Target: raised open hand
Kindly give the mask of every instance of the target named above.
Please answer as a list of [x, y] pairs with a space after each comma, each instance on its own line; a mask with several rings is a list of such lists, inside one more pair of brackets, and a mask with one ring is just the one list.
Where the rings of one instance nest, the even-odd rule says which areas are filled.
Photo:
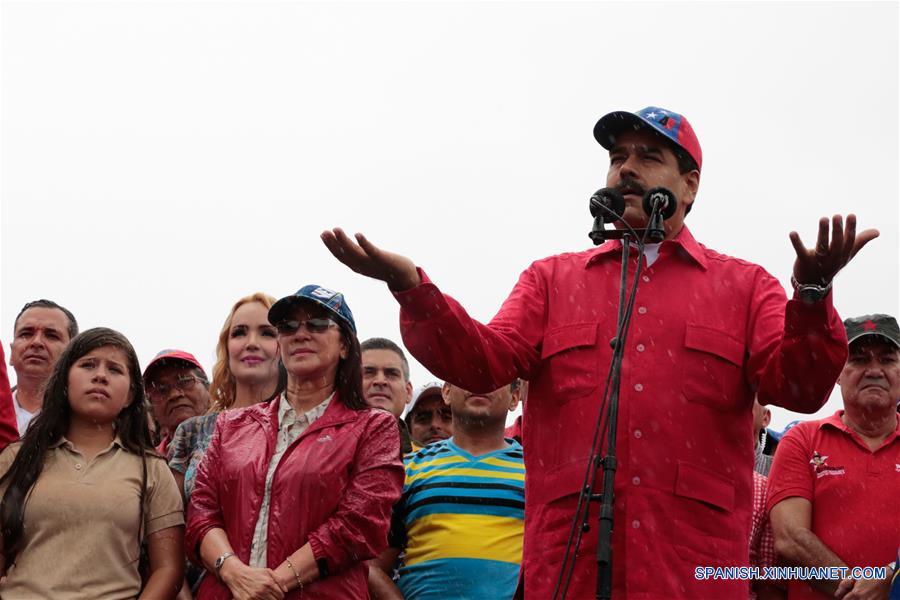
[[823, 216], [819, 221], [818, 237], [814, 249], [807, 249], [796, 231], [792, 231], [789, 236], [797, 255], [793, 269], [793, 274], [796, 281], [802, 284], [812, 284], [824, 286], [830, 283], [834, 277], [857, 253], [866, 244], [880, 234], [877, 229], [868, 229], [856, 235], [856, 215], [848, 214], [845, 228], [842, 215], [834, 215], [831, 220], [833, 232], [829, 243], [829, 220]]
[[355, 234], [356, 242], [352, 239], [340, 228], [323, 231], [320, 237], [333, 255], [339, 260], [357, 273], [386, 282], [391, 290], [395, 292], [403, 291], [417, 286], [421, 281], [414, 263], [407, 257], [380, 249], [369, 241], [360, 233]]

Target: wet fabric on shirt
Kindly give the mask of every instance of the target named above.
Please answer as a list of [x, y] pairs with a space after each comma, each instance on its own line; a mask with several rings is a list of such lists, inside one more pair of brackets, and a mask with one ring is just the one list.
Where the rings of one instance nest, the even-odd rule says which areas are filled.
[[[762, 267], [703, 247], [684, 226], [675, 237], [660, 243], [658, 260], [641, 272], [622, 363], [617, 442], [613, 544], [613, 597], [634, 599], [746, 597], [746, 581], [695, 579], [696, 566], [747, 566], [751, 516], [753, 451], [750, 441], [753, 398], [799, 412], [816, 412], [826, 401], [847, 357], [847, 338], [830, 294], [814, 305], [787, 299], [783, 286]], [[595, 249], [558, 255], [534, 262], [522, 274], [497, 314], [485, 325], [474, 320], [456, 300], [441, 291], [420, 268], [421, 285], [394, 295], [401, 306], [401, 330], [405, 346], [434, 376], [474, 392], [491, 392], [519, 376], [529, 381], [529, 396], [523, 410], [523, 446], [527, 449], [526, 524], [523, 566], [526, 598], [552, 598], [590, 453], [590, 448], [612, 352], [610, 341], [616, 333], [622, 254], [619, 241], [609, 241]], [[576, 563], [569, 598], [593, 598], [595, 593], [597, 535], [585, 535]], [[632, 253], [626, 270], [634, 278], [637, 259]], [[589, 523], [598, 521], [598, 505], [591, 503]]]
[[220, 413], [213, 413], [205, 415], [188, 418], [179, 425], [169, 445], [169, 468], [184, 475], [184, 490], [185, 498], [189, 501], [194, 484], [197, 468], [204, 455], [215, 430], [215, 425]]
[[[767, 506], [769, 511], [782, 500], [792, 497], [804, 498], [812, 503], [811, 531], [831, 550], [850, 566], [884, 566], [893, 560], [900, 538], [900, 520], [897, 509], [900, 496], [900, 416], [895, 429], [875, 451], [871, 450], [858, 434], [842, 422], [843, 409], [828, 418], [799, 423], [782, 438], [770, 473]], [[790, 599], [813, 600], [830, 597], [813, 589], [804, 581], [795, 580], [788, 583]]]
[[267, 538], [272, 486], [275, 472], [282, 457], [289, 446], [313, 423], [323, 414], [334, 396], [334, 393], [324, 401], [307, 412], [297, 415], [284, 393], [281, 397], [281, 402], [278, 412], [278, 427], [275, 452], [270, 461], [266, 478], [263, 502], [259, 512], [254, 533], [249, 563], [250, 566], [266, 568], [267, 564]]
[[521, 446], [514, 440], [508, 439], [509, 447], [475, 457], [457, 446], [452, 438], [434, 443], [407, 458], [404, 491], [393, 526], [402, 530], [393, 538], [406, 546], [404, 562], [400, 569], [399, 587], [406, 600], [472, 600], [512, 598], [518, 581], [522, 553], [525, 471]]
[[[145, 536], [184, 523], [182, 499], [173, 477], [163, 459], [147, 455], [147, 486], [144, 498], [144, 523], [139, 522], [142, 472], [141, 457], [125, 450], [118, 438], [105, 450], [89, 461], [64, 437], [48, 449], [43, 469], [25, 505], [23, 547], [0, 590], [0, 597], [7, 599], [30, 598], [98, 598], [121, 599], [138, 597], [141, 586], [141, 577], [138, 571], [140, 544], [139, 532]], [[8, 447], [0, 457], [0, 475], [8, 470], [21, 447], [21, 442]]]

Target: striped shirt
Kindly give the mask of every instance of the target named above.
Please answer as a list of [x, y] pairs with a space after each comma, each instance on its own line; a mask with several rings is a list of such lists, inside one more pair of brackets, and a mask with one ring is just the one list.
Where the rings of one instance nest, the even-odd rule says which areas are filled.
[[406, 600], [456, 599], [473, 600], [512, 598], [517, 585], [522, 554], [524, 523], [524, 486], [525, 472], [522, 449], [518, 442], [508, 439], [509, 447], [475, 457], [457, 446], [451, 438], [430, 445], [407, 457], [404, 492], [395, 514], [395, 540], [405, 547], [405, 558], [400, 570], [399, 587]]

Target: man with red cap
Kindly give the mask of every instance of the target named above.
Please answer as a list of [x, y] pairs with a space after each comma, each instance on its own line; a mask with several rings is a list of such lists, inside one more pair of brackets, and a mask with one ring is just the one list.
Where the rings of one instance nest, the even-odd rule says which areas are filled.
[[208, 378], [199, 362], [192, 354], [181, 350], [167, 349], [159, 352], [145, 369], [143, 376], [146, 392], [151, 404], [153, 415], [159, 426], [161, 441], [157, 449], [165, 457], [171, 437], [180, 423], [191, 417], [204, 414], [208, 408], [210, 399]]
[[[735, 598], [747, 596], [747, 581], [694, 579], [696, 566], [747, 566], [751, 515], [753, 448], [747, 440], [754, 398], [800, 412], [812, 413], [825, 403], [846, 358], [846, 336], [829, 294], [833, 277], [878, 231], [868, 230], [856, 235], [856, 216], [833, 216], [831, 236], [828, 219], [820, 219], [816, 248], [806, 249], [795, 231], [789, 235], [797, 255], [793, 268], [794, 296], [790, 301], [776, 279], [759, 266], [712, 251], [696, 241], [684, 223], [699, 188], [702, 158], [699, 142], [686, 118], [670, 110], [650, 106], [635, 113], [613, 112], [598, 120], [593, 136], [609, 153], [608, 185], [624, 196], [625, 208], [617, 227], [647, 228], [649, 219], [642, 209], [643, 196], [654, 187], [664, 187], [675, 195], [675, 213], [664, 222], [664, 241], [647, 247], [622, 364], [617, 435], [613, 543], [613, 598]], [[401, 329], [406, 347], [432, 373], [465, 389], [480, 392], [495, 390], [518, 376], [530, 380], [530, 398], [524, 409], [526, 484], [526, 526], [523, 565], [526, 598], [552, 598], [560, 578], [561, 564], [591, 451], [591, 443], [612, 351], [609, 342], [616, 334], [622, 244], [614, 239], [588, 251], [562, 254], [534, 262], [523, 274], [496, 316], [486, 325], [473, 320], [458, 302], [440, 291], [410, 259], [380, 249], [358, 233], [355, 242], [338, 228], [321, 234], [325, 244], [337, 258], [359, 273], [385, 281], [401, 305]], [[596, 583], [596, 531], [584, 535], [566, 598], [594, 598]], [[626, 267], [631, 278], [637, 274], [635, 251]], [[596, 523], [599, 506], [592, 503], [589, 523]]]

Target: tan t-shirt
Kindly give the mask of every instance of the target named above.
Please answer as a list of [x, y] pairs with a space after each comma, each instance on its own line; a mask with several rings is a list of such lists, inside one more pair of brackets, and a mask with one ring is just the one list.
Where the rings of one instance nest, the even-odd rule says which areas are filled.
[[[14, 565], [7, 569], [7, 580], [0, 588], [0, 596], [5, 600], [40, 598], [135, 598], [140, 592], [141, 580], [138, 572], [139, 556], [139, 502], [142, 470], [140, 457], [125, 450], [118, 439], [89, 462], [65, 439], [49, 449], [43, 470], [30, 495], [25, 508], [23, 545]], [[144, 535], [184, 523], [182, 500], [174, 479], [164, 459], [147, 456], [147, 488], [145, 498]], [[22, 444], [16, 442], [0, 454], [0, 475], [6, 474]]]

